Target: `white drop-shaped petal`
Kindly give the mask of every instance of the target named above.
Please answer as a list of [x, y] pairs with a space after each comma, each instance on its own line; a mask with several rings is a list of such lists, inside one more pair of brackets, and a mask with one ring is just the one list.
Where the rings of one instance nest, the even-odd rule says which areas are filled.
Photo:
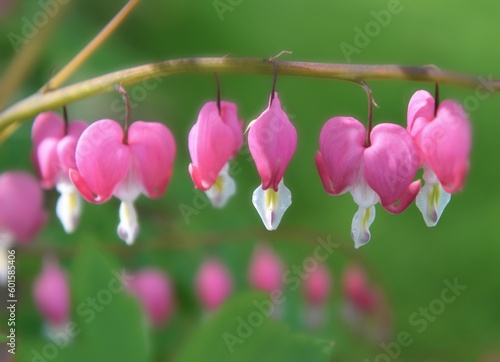
[[452, 195], [444, 191], [440, 183], [436, 182], [433, 183], [426, 181], [424, 185], [419, 192], [416, 198], [416, 204], [423, 216], [425, 222], [428, 227], [432, 227], [437, 224], [446, 206], [449, 202]]
[[375, 206], [365, 207], [359, 206], [358, 210], [355, 214], [352, 221], [351, 232], [352, 239], [354, 240], [355, 246], [356, 249], [368, 243], [371, 237], [369, 228], [373, 222], [375, 218], [376, 211]]
[[226, 164], [221, 171], [212, 187], [206, 191], [206, 194], [213, 206], [217, 208], [221, 208], [226, 205], [228, 201], [236, 192], [236, 185], [234, 181], [229, 174], [229, 163]]
[[291, 204], [291, 191], [284, 185], [283, 178], [279, 183], [277, 192], [270, 188], [266, 190], [262, 190], [262, 184], [254, 191], [252, 201], [262, 220], [265, 226], [269, 230], [275, 230], [278, 226], [284, 213]]
[[56, 213], [66, 233], [70, 234], [75, 230], [78, 225], [82, 208], [82, 202], [81, 197], [77, 190], [72, 183], [63, 181], [64, 182], [57, 183], [56, 187], [60, 194], [56, 206]]
[[120, 221], [117, 231], [119, 237], [123, 240], [129, 245], [133, 244], [138, 234], [139, 230], [139, 225], [136, 211], [133, 202], [129, 201], [122, 201], [120, 205], [119, 213]]

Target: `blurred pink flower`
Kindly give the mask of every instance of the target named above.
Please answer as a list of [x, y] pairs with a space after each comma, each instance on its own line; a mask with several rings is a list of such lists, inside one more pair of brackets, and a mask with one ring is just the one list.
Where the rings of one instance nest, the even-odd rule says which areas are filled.
[[332, 286], [332, 280], [330, 270], [323, 264], [318, 264], [318, 267], [316, 268], [310, 273], [308, 275], [304, 281], [304, 293], [308, 304], [313, 305], [321, 305], [325, 304], [329, 297], [331, 292]]
[[49, 260], [44, 262], [43, 269], [34, 282], [33, 291], [35, 304], [41, 314], [49, 325], [56, 328], [64, 325], [69, 320], [70, 310], [70, 296], [69, 285], [65, 271], [58, 266], [57, 262]]
[[195, 285], [196, 292], [201, 303], [206, 311], [210, 312], [216, 309], [228, 298], [232, 291], [233, 287], [232, 278], [227, 268], [218, 260], [210, 257], [209, 259], [205, 260], [198, 271], [196, 278]]
[[284, 270], [282, 262], [278, 255], [267, 245], [263, 244], [258, 244], [256, 247], [251, 260], [248, 273], [248, 278], [250, 283], [253, 288], [267, 292], [271, 292], [275, 290], [280, 290], [282, 287], [283, 281], [282, 281]]
[[77, 121], [73, 122], [66, 128], [64, 120], [57, 113], [45, 112], [40, 114], [35, 118], [32, 129], [32, 137], [33, 145], [32, 158], [41, 180], [42, 187], [50, 189], [55, 186], [61, 195], [58, 200], [56, 207], [56, 212], [66, 232], [70, 233], [74, 231], [78, 224], [81, 212], [81, 199], [76, 189], [69, 178], [69, 168], [76, 168], [75, 159], [75, 152], [77, 143], [79, 138], [88, 125], [82, 121]]
[[373, 312], [378, 306], [378, 298], [376, 293], [369, 284], [367, 276], [364, 270], [361, 266], [354, 264], [347, 266], [343, 272], [342, 281], [344, 292], [348, 302], [361, 312], [368, 313]]
[[31, 241], [42, 228], [46, 219], [46, 214], [43, 208], [43, 194], [38, 182], [33, 176], [25, 172], [19, 171], [9, 171], [0, 175], [0, 247], [6, 248], [14, 241], [25, 243]]
[[465, 180], [469, 167], [469, 156], [471, 145], [471, 127], [467, 116], [460, 104], [451, 100], [446, 100], [440, 103], [436, 113], [434, 98], [427, 91], [421, 90], [415, 93], [410, 100], [408, 108], [407, 128], [417, 145], [420, 155], [420, 162], [424, 172], [423, 177], [425, 184], [417, 196], [416, 203], [423, 216], [427, 226], [435, 226], [451, 198], [451, 194], [461, 189]]
[[157, 198], [162, 196], [169, 182], [176, 150], [175, 141], [171, 132], [166, 126], [160, 123], [146, 122], [139, 121], [132, 123], [128, 131], [127, 143], [125, 142], [123, 129], [116, 121], [105, 119], [91, 124], [83, 133], [78, 142], [76, 150], [76, 169], [70, 169], [70, 178], [83, 197], [88, 201], [94, 203], [102, 203], [110, 199], [113, 195], [122, 201], [120, 207], [120, 223], [118, 227], [118, 235], [129, 245], [133, 243], [139, 231], [138, 217], [133, 202], [142, 192], [151, 198]]
[[202, 107], [196, 123], [190, 131], [188, 144], [192, 162], [189, 166], [189, 171], [196, 188], [206, 191], [209, 198], [214, 206], [221, 207], [225, 205], [228, 200], [236, 191], [235, 183], [229, 174], [229, 160], [236, 156], [243, 143], [243, 121], [239, 120], [237, 114], [237, 107], [234, 103], [222, 101], [220, 105], [220, 112], [216, 102], [208, 102]]
[[167, 322], [173, 313], [174, 309], [174, 291], [169, 277], [161, 270], [153, 268], [148, 268], [140, 271], [127, 281], [127, 290], [139, 300], [147, 315], [149, 322], [156, 327], [161, 327]]
[[410, 135], [403, 127], [394, 124], [382, 123], [374, 127], [370, 135], [370, 146], [365, 146], [366, 128], [357, 120], [350, 117], [333, 117], [323, 126], [320, 137], [320, 150], [316, 155], [316, 164], [325, 190], [332, 195], [339, 195], [349, 191], [359, 208], [352, 221], [351, 234], [357, 248], [366, 244], [370, 239], [371, 235], [369, 229], [375, 217], [375, 205], [379, 202], [388, 211], [392, 213], [399, 213], [405, 210], [415, 198], [421, 186], [419, 181], [412, 182], [418, 168], [418, 153], [415, 145]]
[[346, 300], [343, 309], [342, 315], [348, 326], [363, 337], [368, 339], [374, 343], [386, 342], [391, 340], [392, 324], [392, 311], [386, 299], [384, 291], [380, 286], [372, 285], [364, 268], [358, 264], [350, 264], [345, 267], [342, 278], [343, 289]]
[[261, 185], [254, 191], [252, 200], [264, 224], [268, 230], [275, 230], [278, 226], [286, 209], [291, 205], [291, 194], [288, 188], [284, 185], [283, 178], [284, 173], [295, 151], [297, 142], [297, 134], [295, 128], [282, 108], [277, 91], [270, 99], [268, 108], [255, 120], [249, 124], [248, 145], [261, 179]]

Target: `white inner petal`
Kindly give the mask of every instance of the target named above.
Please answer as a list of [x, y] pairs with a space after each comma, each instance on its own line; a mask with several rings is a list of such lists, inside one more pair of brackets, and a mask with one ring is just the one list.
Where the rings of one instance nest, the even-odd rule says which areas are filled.
[[452, 195], [444, 191], [440, 183], [436, 179], [436, 182], [430, 182], [426, 180], [425, 185], [421, 189], [416, 198], [416, 204], [423, 216], [425, 222], [428, 227], [432, 227], [437, 224], [446, 206], [449, 202]]
[[81, 197], [72, 183], [64, 182], [59, 182], [56, 186], [57, 190], [61, 193], [56, 205], [56, 213], [66, 233], [73, 233], [79, 223], [82, 207], [82, 202]]
[[286, 210], [291, 204], [291, 191], [284, 185], [283, 178], [278, 185], [278, 191], [276, 192], [271, 188], [263, 190], [261, 184], [253, 193], [252, 201], [264, 224], [268, 230], [275, 230], [278, 226]]
[[139, 230], [139, 225], [136, 211], [133, 202], [129, 201], [121, 201], [119, 212], [120, 222], [117, 229], [118, 236], [123, 240], [129, 245], [133, 244], [138, 234]]
[[351, 235], [355, 243], [355, 247], [356, 249], [368, 243], [371, 237], [369, 228], [373, 222], [375, 218], [376, 212], [375, 206], [365, 207], [359, 206], [358, 210], [355, 214], [352, 221]]
[[378, 194], [369, 186], [366, 183], [362, 178], [357, 183], [353, 185], [350, 191], [352, 195], [354, 201], [358, 206], [367, 208], [374, 205], [380, 201]]
[[115, 196], [121, 200], [124, 200], [132, 202], [141, 194], [142, 190], [142, 186], [140, 181], [137, 176], [139, 174], [135, 170], [132, 164], [125, 177], [116, 187], [113, 193]]
[[212, 187], [206, 191], [206, 194], [209, 199], [214, 207], [221, 208], [226, 205], [228, 201], [236, 192], [236, 185], [234, 181], [229, 174], [229, 163], [226, 163], [221, 171]]

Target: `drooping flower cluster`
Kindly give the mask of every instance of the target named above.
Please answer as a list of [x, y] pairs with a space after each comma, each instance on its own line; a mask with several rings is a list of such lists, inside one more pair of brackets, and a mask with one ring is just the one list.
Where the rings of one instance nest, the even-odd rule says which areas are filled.
[[424, 171], [423, 176], [425, 184], [416, 199], [416, 204], [423, 216], [427, 226], [435, 226], [439, 219], [452, 194], [458, 191], [462, 188], [469, 166], [469, 156], [471, 144], [471, 133], [469, 120], [462, 107], [456, 102], [449, 100], [443, 101], [436, 109], [435, 100], [427, 91], [416, 91], [410, 100], [408, 108], [408, 129], [419, 151], [420, 164]]
[[55, 186], [61, 195], [58, 200], [56, 207], [56, 213], [62, 224], [64, 229], [68, 233], [72, 233], [76, 228], [78, 224], [81, 212], [82, 205], [81, 198], [75, 187], [69, 179], [69, 169], [76, 168], [75, 161], [75, 151], [78, 140], [82, 133], [87, 128], [88, 124], [82, 121], [78, 121], [72, 122], [69, 126], [58, 114], [51, 112], [45, 112], [40, 114], [35, 118], [32, 129], [33, 151], [32, 156], [34, 164], [41, 180], [41, 186], [49, 190]]
[[[352, 117], [336, 116], [327, 121], [321, 130], [315, 162], [325, 190], [333, 196], [350, 192], [358, 208], [352, 220], [351, 235], [357, 249], [371, 239], [370, 227], [375, 218], [377, 202], [390, 213], [400, 214], [415, 200], [428, 226], [435, 226], [452, 194], [462, 188], [468, 169], [471, 138], [468, 118], [461, 106], [454, 101], [446, 100], [439, 104], [427, 91], [417, 91], [409, 102], [406, 128], [396, 124], [381, 123], [371, 129], [371, 120], [367, 129], [362, 123]], [[174, 137], [168, 128], [160, 123], [138, 121], [131, 124], [127, 121], [125, 130], [115, 121], [108, 119], [99, 120], [89, 126], [80, 120], [69, 124], [55, 113], [48, 112], [38, 115], [33, 125], [33, 160], [44, 188], [56, 187], [61, 194], [56, 210], [65, 230], [70, 233], [75, 229], [80, 215], [81, 203], [78, 193], [91, 203], [102, 203], [114, 196], [121, 200], [119, 215], [118, 235], [129, 244], [133, 243], [139, 233], [139, 224], [133, 201], [142, 193], [151, 198], [162, 197], [170, 180], [176, 149]], [[236, 190], [235, 183], [231, 176], [229, 163], [238, 153], [243, 143], [243, 121], [239, 119], [236, 103], [218, 100], [203, 105], [196, 122], [190, 131], [188, 143], [191, 160], [189, 171], [195, 187], [204, 191], [215, 207], [223, 207]], [[253, 193], [252, 201], [267, 229], [275, 231], [291, 202], [291, 191], [284, 185], [283, 176], [297, 146], [297, 131], [282, 108], [278, 94], [273, 87], [268, 106], [260, 116], [248, 125], [248, 146], [262, 183]], [[423, 168], [424, 187], [415, 177], [419, 168]]]
[[[448, 193], [455, 192], [461, 188], [467, 172], [470, 147], [470, 127], [466, 114], [458, 103], [448, 100], [441, 103], [435, 112], [435, 102], [431, 95], [424, 91], [419, 91], [411, 98], [408, 110], [408, 130], [399, 125], [384, 123], [375, 126], [367, 136], [365, 127], [356, 119], [349, 117], [334, 117], [325, 123], [320, 136], [320, 150], [316, 156], [316, 164], [325, 190], [332, 195], [338, 195], [349, 191], [359, 208], [352, 221], [351, 234], [357, 248], [367, 243], [371, 236], [369, 229], [375, 217], [375, 204], [380, 203], [389, 213], [401, 213], [415, 200], [428, 226], [435, 226], [450, 197]], [[424, 170], [425, 185], [422, 189], [420, 180], [414, 181], [416, 173], [421, 166]]]
[[176, 148], [173, 136], [168, 128], [160, 123], [136, 121], [124, 132], [121, 126], [115, 121], [108, 119], [104, 119], [91, 124], [82, 134], [77, 144], [75, 157], [76, 167], [69, 170], [70, 179], [84, 198], [91, 203], [102, 203], [110, 199], [114, 194], [121, 202], [119, 213], [120, 221], [117, 231], [119, 236], [129, 245], [133, 243], [139, 231], [139, 225], [136, 211], [133, 204], [136, 198], [142, 193], [151, 198], [157, 198], [163, 195], [170, 179]]
[[252, 201], [264, 224], [268, 230], [275, 230], [278, 226], [286, 209], [291, 205], [291, 191], [284, 185], [283, 178], [285, 170], [295, 151], [297, 142], [297, 134], [295, 128], [282, 108], [276, 92], [271, 95], [268, 108], [255, 120], [249, 124], [248, 145], [261, 179], [261, 185], [254, 191]]
[[243, 121], [239, 120], [237, 114], [237, 107], [234, 103], [223, 101], [221, 102], [208, 102], [202, 107], [196, 123], [190, 130], [188, 144], [192, 162], [189, 166], [189, 172], [196, 188], [206, 191], [207, 196], [215, 207], [223, 207], [236, 191], [235, 183], [229, 174], [229, 160], [236, 156], [243, 143]]

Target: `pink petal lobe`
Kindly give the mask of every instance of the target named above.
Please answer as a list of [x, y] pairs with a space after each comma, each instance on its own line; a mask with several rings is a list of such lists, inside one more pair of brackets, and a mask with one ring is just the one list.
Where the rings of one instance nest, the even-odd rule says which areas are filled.
[[395, 204], [394, 203], [388, 204], [382, 204], [383, 207], [389, 212], [394, 214], [398, 214], [402, 212], [414, 201], [422, 186], [420, 180], [412, 182], [404, 192], [400, 198], [399, 203]]
[[315, 160], [316, 166], [324, 188], [326, 192], [332, 195], [333, 195], [337, 194], [333, 186], [332, 180], [331, 180], [325, 165], [322, 155], [320, 151], [318, 151], [315, 156]]
[[12, 234], [18, 242], [25, 243], [33, 239], [43, 226], [46, 220], [46, 215], [43, 209], [43, 194], [38, 182], [34, 177], [27, 173], [18, 171], [12, 171], [0, 174], [0, 229]]
[[354, 184], [358, 178], [360, 165], [365, 148], [364, 146], [366, 134], [365, 128], [360, 122], [353, 118], [349, 117], [334, 117], [325, 123], [321, 131], [319, 143], [321, 157], [316, 156], [316, 164], [326, 191], [331, 194], [336, 195], [346, 192], [348, 187]]
[[422, 151], [430, 167], [437, 176], [445, 191], [449, 193], [455, 192], [461, 189], [467, 174], [469, 166], [469, 156], [471, 144], [471, 128], [468, 118], [460, 104], [450, 100], [445, 100], [439, 106], [436, 118], [422, 131], [421, 138]]
[[435, 101], [432, 95], [428, 92], [424, 90], [420, 90], [415, 92], [409, 102], [407, 114], [407, 129], [414, 138], [418, 139], [419, 134], [426, 125], [433, 120], [434, 116]]
[[[130, 166], [130, 152], [127, 146], [122, 143], [123, 135], [123, 131], [120, 125], [116, 121], [106, 119], [98, 121], [90, 125], [82, 134], [77, 145], [75, 155], [77, 170], [70, 170], [70, 177], [75, 186], [85, 199], [90, 202], [97, 203], [101, 203], [107, 201], [112, 195], [115, 188], [126, 176]], [[89, 198], [93, 193], [95, 197]]]
[[69, 124], [68, 134], [62, 138], [59, 142], [57, 146], [57, 152], [60, 165], [64, 177], [68, 177], [69, 169], [75, 169], [77, 168], [75, 156], [76, 151], [76, 147], [79, 139], [84, 130], [88, 127], [88, 124], [82, 121], [76, 121]]
[[262, 181], [262, 187], [264, 191], [270, 187], [277, 191], [278, 185], [284, 174], [285, 170], [295, 151], [297, 142], [297, 134], [295, 128], [288, 118], [286, 114], [282, 109], [277, 93], [275, 93], [274, 98], [266, 110], [255, 120], [250, 128], [248, 136], [248, 143], [251, 154], [256, 164], [257, 169]]
[[174, 137], [168, 128], [161, 123], [136, 121], [129, 128], [128, 146], [130, 150], [133, 164], [133, 168], [137, 173], [138, 179], [142, 186], [144, 193], [151, 198], [157, 198], [163, 195], [170, 179], [174, 160], [176, 152], [176, 147]]
[[197, 188], [204, 190], [209, 189], [215, 182], [220, 172], [229, 159], [237, 153], [241, 145], [243, 134], [240, 128], [241, 137], [237, 132], [238, 122], [236, 114], [236, 107], [232, 103], [226, 102], [221, 102], [221, 116], [219, 112], [216, 102], [208, 102], [202, 108], [199, 114], [197, 122], [191, 129], [188, 142], [192, 163], [196, 167], [197, 177], [193, 179]]
[[40, 143], [44, 140], [48, 138], [53, 138], [59, 140], [64, 136], [64, 121], [58, 114], [51, 112], [45, 112], [38, 115], [35, 119], [32, 128], [32, 139], [35, 151], [38, 147]]
[[374, 127], [370, 135], [371, 141], [371, 146], [366, 149], [363, 159], [363, 172], [368, 185], [380, 196], [382, 206], [392, 204], [399, 200], [405, 193], [415, 176], [419, 166], [419, 158], [416, 147], [409, 133], [401, 126], [394, 124], [383, 123]]
[[53, 188], [55, 184], [58, 180], [61, 174], [61, 169], [57, 151], [57, 147], [59, 140], [54, 138], [47, 138], [39, 143], [34, 155], [33, 155], [38, 172], [41, 179], [41, 183], [42, 187], [48, 189]]
[[234, 158], [237, 154], [243, 143], [243, 120], [238, 119], [237, 106], [235, 103], [225, 101], [221, 101], [221, 117], [224, 123], [230, 127], [232, 132], [232, 137], [234, 140], [234, 148], [231, 157]]

